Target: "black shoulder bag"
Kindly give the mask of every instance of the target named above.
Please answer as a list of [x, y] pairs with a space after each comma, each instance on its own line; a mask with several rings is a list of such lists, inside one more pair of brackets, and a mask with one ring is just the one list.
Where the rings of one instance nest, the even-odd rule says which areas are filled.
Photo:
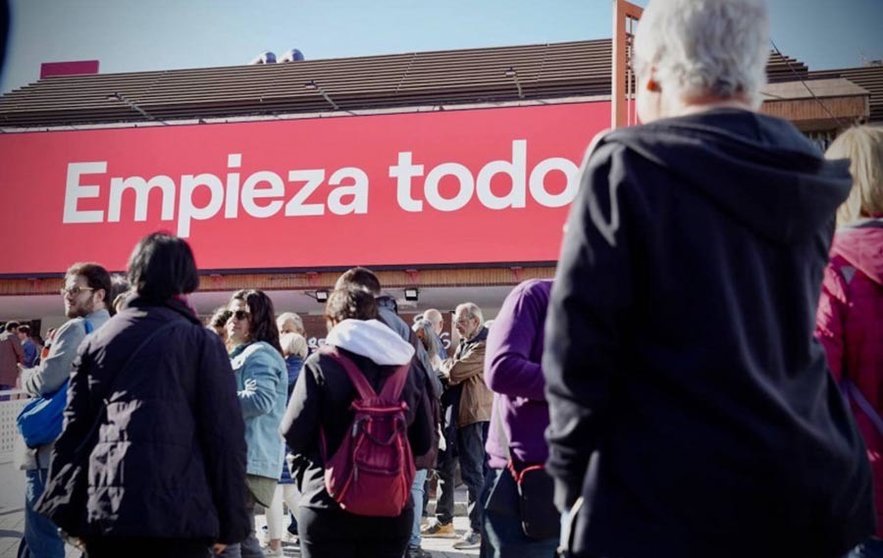
[[497, 437], [506, 447], [509, 457], [507, 468], [515, 482], [518, 494], [518, 509], [523, 533], [528, 537], [540, 540], [544, 539], [557, 538], [560, 532], [560, 515], [554, 504], [554, 482], [542, 463], [532, 464], [519, 462], [515, 457], [512, 451], [502, 423], [502, 414], [496, 404], [493, 409], [496, 420]]

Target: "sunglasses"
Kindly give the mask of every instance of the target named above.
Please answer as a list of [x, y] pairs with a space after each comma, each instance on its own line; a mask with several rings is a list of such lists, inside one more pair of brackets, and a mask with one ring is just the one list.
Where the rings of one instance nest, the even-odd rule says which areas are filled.
[[231, 317], [236, 320], [239, 321], [243, 320], [247, 320], [249, 315], [249, 312], [245, 310], [237, 310], [232, 312]]
[[63, 296], [71, 296], [73, 297], [78, 295], [82, 292], [87, 291], [92, 291], [96, 289], [86, 287], [82, 287], [77, 285], [69, 288], [64, 288], [60, 289], [60, 294]]

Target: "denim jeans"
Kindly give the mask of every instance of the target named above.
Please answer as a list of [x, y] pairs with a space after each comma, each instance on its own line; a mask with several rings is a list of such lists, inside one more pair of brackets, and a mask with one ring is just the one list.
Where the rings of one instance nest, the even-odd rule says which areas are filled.
[[481, 530], [483, 506], [479, 498], [484, 479], [485, 461], [485, 443], [487, 438], [488, 422], [484, 421], [458, 428], [458, 444], [461, 476], [467, 487], [467, 510], [471, 529], [477, 532]]
[[247, 515], [251, 520], [251, 528], [247, 538], [241, 542], [227, 546], [225, 550], [221, 555], [225, 558], [264, 558], [264, 554], [255, 533], [254, 522], [254, 517], [255, 501], [250, 491], [247, 491], [246, 500], [246, 511]]
[[439, 451], [436, 469], [438, 475], [436, 509], [436, 519], [443, 524], [451, 523], [453, 520], [454, 496], [455, 485], [454, 476], [456, 465], [456, 454], [450, 449]]
[[548, 558], [553, 556], [559, 542], [557, 537], [538, 540], [526, 536], [522, 530], [520, 516], [518, 511], [519, 499], [516, 483], [507, 469], [492, 469], [486, 478], [482, 489], [481, 500], [483, 504], [487, 503], [492, 488], [496, 485], [494, 496], [496, 505], [485, 508], [482, 535], [482, 544], [480, 556], [484, 558]]
[[26, 558], [64, 558], [65, 553], [64, 544], [58, 533], [56, 525], [49, 519], [37, 513], [34, 509], [34, 505], [43, 493], [48, 472], [47, 469], [26, 470], [25, 511], [24, 537], [28, 550], [22, 555]]
[[409, 547], [414, 548], [419, 547], [421, 543], [420, 528], [420, 524], [422, 517], [422, 513], [426, 480], [428, 471], [425, 469], [421, 469], [416, 471], [416, 473], [411, 489], [411, 495], [414, 505], [414, 517], [412, 525], [411, 535], [409, 541]]
[[480, 532], [482, 507], [478, 497], [484, 480], [486, 465], [484, 446], [487, 438], [489, 421], [482, 421], [458, 428], [456, 435], [456, 444], [459, 457], [452, 456], [450, 451], [440, 452], [438, 467], [439, 478], [436, 517], [440, 523], [450, 523], [453, 519], [454, 497], [454, 474], [457, 459], [459, 458], [461, 476], [467, 488], [467, 509], [471, 529]]

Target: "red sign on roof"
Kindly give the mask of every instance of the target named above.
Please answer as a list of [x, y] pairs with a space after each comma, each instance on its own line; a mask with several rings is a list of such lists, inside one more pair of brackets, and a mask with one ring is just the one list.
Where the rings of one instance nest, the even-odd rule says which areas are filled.
[[564, 219], [578, 188], [577, 169], [588, 142], [609, 122], [610, 102], [240, 123], [0, 134], [0, 189], [3, 193], [0, 220], [8, 230], [30, 231], [4, 246], [0, 274], [62, 273], [72, 262], [95, 260], [114, 270], [123, 268], [135, 243], [148, 232], [164, 228], [190, 240], [201, 269], [277, 269], [393, 265], [546, 262], [557, 260]]
[[97, 74], [99, 71], [99, 60], [86, 60], [84, 61], [49, 62], [41, 64], [40, 79], [56, 76], [70, 75]]

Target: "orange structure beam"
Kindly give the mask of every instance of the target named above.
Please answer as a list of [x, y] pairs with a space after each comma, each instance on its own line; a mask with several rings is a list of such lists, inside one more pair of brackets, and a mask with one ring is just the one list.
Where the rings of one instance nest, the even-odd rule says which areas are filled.
[[637, 119], [633, 111], [634, 92], [633, 87], [634, 82], [629, 63], [635, 27], [643, 12], [643, 8], [624, 0], [613, 0], [613, 42], [611, 83], [612, 87], [611, 126], [615, 128], [637, 123]]

